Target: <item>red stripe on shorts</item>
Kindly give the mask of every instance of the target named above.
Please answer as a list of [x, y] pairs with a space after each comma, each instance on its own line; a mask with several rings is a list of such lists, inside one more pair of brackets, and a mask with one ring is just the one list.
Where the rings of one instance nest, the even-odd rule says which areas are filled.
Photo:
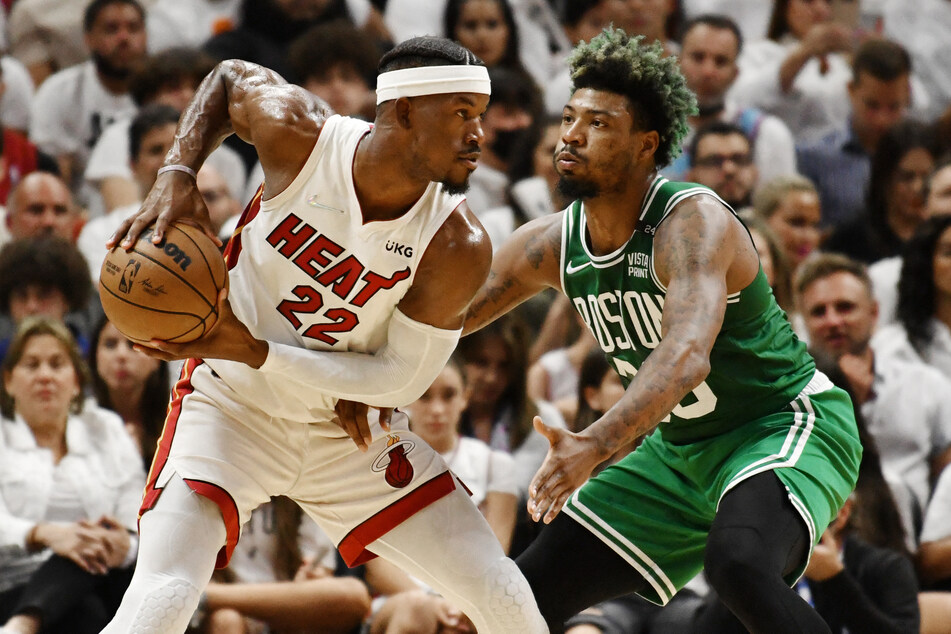
[[222, 514], [226, 529], [226, 544], [218, 552], [216, 563], [216, 568], [225, 568], [228, 564], [239, 539], [240, 531], [239, 516], [237, 506], [230, 494], [219, 486], [211, 483], [197, 480], [185, 479], [184, 481], [192, 490], [216, 503]]
[[454, 490], [455, 484], [452, 474], [447, 471], [424, 483], [402, 498], [377, 513], [350, 531], [338, 545], [338, 550], [347, 565], [353, 567], [373, 559], [378, 556], [365, 548], [389, 531], [397, 526], [417, 512]]

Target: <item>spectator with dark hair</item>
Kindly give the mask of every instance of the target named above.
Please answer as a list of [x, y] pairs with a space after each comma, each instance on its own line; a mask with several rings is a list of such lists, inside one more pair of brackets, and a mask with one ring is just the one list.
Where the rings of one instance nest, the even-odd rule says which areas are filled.
[[792, 292], [792, 270], [785, 250], [782, 243], [774, 230], [754, 209], [749, 208], [739, 213], [750, 234], [760, 260], [760, 264], [769, 283], [778, 304], [786, 313], [788, 317], [792, 320], [796, 313]]
[[[139, 109], [150, 104], [164, 104], [182, 112], [203, 79], [214, 68], [214, 62], [209, 55], [197, 49], [173, 48], [146, 58], [143, 64], [133, 74], [130, 80], [130, 91]], [[131, 171], [129, 148], [129, 127], [135, 112], [107, 127], [91, 152], [85, 173], [86, 181], [99, 188], [107, 212], [141, 201], [140, 187]], [[208, 160], [228, 179], [230, 190], [237, 192], [244, 192], [247, 168], [241, 158], [231, 147], [221, 146], [213, 151]]]
[[912, 120], [907, 120], [893, 126], [881, 138], [872, 159], [865, 211], [850, 222], [839, 227], [824, 244], [824, 250], [842, 253], [869, 264], [885, 258], [900, 254], [903, 245], [926, 217], [926, 210], [923, 184], [933, 170], [940, 152], [940, 142], [932, 126]]
[[56, 174], [40, 171], [35, 171], [25, 176], [10, 193], [4, 218], [10, 239], [19, 239], [37, 237], [45, 235], [56, 235], [71, 242], [74, 240], [83, 221], [66, 184]]
[[108, 214], [91, 220], [85, 224], [76, 242], [87, 261], [91, 278], [98, 282], [100, 269], [107, 252], [104, 244], [124, 220], [139, 210], [141, 202], [154, 183], [165, 156], [172, 145], [180, 113], [172, 106], [154, 103], [142, 108], [132, 120], [129, 129], [129, 145], [130, 167], [138, 189], [138, 195], [136, 201], [116, 209]]
[[664, 175], [677, 180], [684, 178], [690, 165], [691, 137], [695, 130], [713, 122], [725, 122], [737, 125], [749, 139], [753, 158], [762, 183], [777, 176], [792, 174], [796, 171], [794, 141], [788, 126], [777, 117], [753, 107], [741, 107], [729, 96], [729, 90], [736, 80], [739, 72], [737, 61], [743, 45], [743, 39], [735, 22], [725, 16], [705, 14], [691, 19], [685, 26], [681, 42], [680, 65], [688, 86], [697, 95], [698, 112], [687, 119], [690, 129], [683, 142], [684, 153], [663, 170]]
[[877, 330], [872, 345], [903, 358], [923, 361], [936, 368], [951, 379], [951, 214], [946, 213], [933, 216], [922, 223], [903, 249], [895, 313], [897, 322]]
[[[42, 316], [65, 322], [69, 325], [83, 353], [87, 351], [91, 305], [98, 307], [98, 297], [93, 296], [86, 262], [79, 250], [70, 242], [58, 236], [41, 236], [14, 240], [0, 249], [0, 313], [6, 322], [2, 331], [9, 333], [27, 317]], [[0, 360], [6, 353], [9, 337], [0, 339]]]
[[815, 183], [819, 192], [823, 211], [823, 226], [835, 228], [856, 220], [864, 210], [869, 183], [871, 160], [881, 139], [888, 130], [906, 116], [911, 102], [911, 60], [906, 50], [898, 43], [882, 39], [871, 39], [858, 46], [851, 61], [852, 75], [847, 87], [850, 109], [849, 123], [836, 129], [814, 143], [801, 145], [797, 149], [799, 171]]
[[287, 60], [294, 81], [326, 101], [337, 114], [371, 120], [375, 113], [375, 96], [376, 70], [381, 51], [372, 37], [343, 19], [315, 26], [301, 34], [289, 47]]
[[150, 358], [142, 352], [134, 350], [133, 345], [107, 318], [102, 317], [96, 326], [92, 334], [87, 360], [90, 373], [92, 394], [99, 406], [115, 412], [122, 418], [126, 430], [134, 440], [143, 460], [145, 469], [149, 468], [163, 425], [169, 399], [170, 375], [167, 362]]
[[611, 20], [615, 27], [622, 29], [631, 36], [644, 35], [644, 42], [648, 45], [658, 40], [664, 48], [665, 54], [669, 55], [678, 53], [680, 49], [676, 39], [680, 36], [683, 19], [683, 9], [679, 2], [671, 0], [614, 0], [611, 9]]
[[720, 121], [713, 121], [698, 129], [689, 145], [690, 167], [686, 175], [686, 179], [709, 187], [737, 212], [751, 204], [753, 192], [759, 179], [758, 169], [754, 162], [753, 150], [751, 141], [741, 128], [733, 124]]
[[84, 400], [88, 376], [81, 354], [69, 331], [55, 319], [34, 318], [23, 321], [0, 368], [3, 377], [0, 387], [0, 541], [4, 553], [0, 573], [0, 631], [11, 634], [33, 634], [63, 632], [95, 634], [107, 623], [129, 581], [136, 552], [136, 510], [145, 478], [141, 460], [119, 417]]
[[540, 92], [529, 76], [523, 72], [502, 66], [489, 69], [492, 86], [492, 95], [482, 123], [485, 139], [479, 169], [472, 174], [471, 188], [467, 195], [470, 205], [484, 226], [495, 249], [516, 229], [520, 222], [510, 204], [509, 189], [512, 183], [509, 172], [517, 158], [519, 149], [526, 147], [542, 108]]
[[41, 149], [57, 159], [64, 179], [83, 205], [98, 211], [101, 202], [95, 192], [83, 187], [83, 176], [90, 153], [103, 130], [112, 122], [134, 112], [135, 106], [128, 91], [130, 78], [134, 69], [145, 57], [146, 43], [143, 7], [135, 0], [95, 0], [87, 6], [83, 21], [85, 40], [93, 59], [57, 72], [45, 81], [36, 94], [30, 130], [31, 140]]
[[499, 67], [522, 73], [526, 72], [525, 67], [520, 57], [519, 32], [510, 0], [447, 0], [443, 17], [443, 33], [469, 49], [483, 61], [490, 70]]
[[[853, 396], [880, 451], [884, 469], [901, 480], [913, 496], [902, 510], [906, 524], [920, 528], [920, 517], [930, 498], [933, 482], [951, 460], [951, 403], [945, 396], [951, 392], [951, 381], [934, 368], [919, 361], [900, 359], [871, 347], [871, 338], [876, 325], [877, 307], [864, 264], [841, 255], [819, 254], [807, 260], [799, 270], [795, 284], [798, 303], [812, 347], [818, 353], [834, 360], [848, 380]], [[917, 543], [917, 533], [910, 536], [913, 544]], [[896, 492], [896, 498], [902, 499], [901, 492]]]

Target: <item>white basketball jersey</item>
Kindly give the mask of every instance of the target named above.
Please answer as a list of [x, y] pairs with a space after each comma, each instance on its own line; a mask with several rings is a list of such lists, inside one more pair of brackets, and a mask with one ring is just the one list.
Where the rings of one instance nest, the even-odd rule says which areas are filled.
[[[312, 153], [294, 181], [282, 192], [267, 201], [258, 196], [249, 204], [226, 254], [230, 271], [230, 301], [235, 314], [257, 338], [311, 349], [374, 353], [386, 343], [388, 320], [412, 283], [419, 262], [432, 237], [464, 197], [446, 193], [442, 185], [432, 182], [409, 212], [394, 220], [364, 223], [353, 182], [352, 170], [357, 143], [372, 129], [367, 122], [335, 115], [326, 121]], [[335, 398], [288, 383], [287, 378], [259, 371], [239, 363], [208, 358], [207, 363], [236, 393], [236, 397], [272, 416], [307, 422], [332, 419]]]

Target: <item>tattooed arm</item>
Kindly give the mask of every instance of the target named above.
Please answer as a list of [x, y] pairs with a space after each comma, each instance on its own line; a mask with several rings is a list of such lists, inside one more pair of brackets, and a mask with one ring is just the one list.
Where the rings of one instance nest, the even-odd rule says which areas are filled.
[[561, 290], [560, 273], [561, 239], [563, 211], [534, 220], [522, 226], [508, 239], [494, 255], [489, 276], [469, 306], [464, 327], [464, 335], [478, 330], [549, 286]]
[[579, 434], [548, 428], [536, 418], [536, 429], [548, 437], [552, 449], [530, 486], [529, 511], [537, 521], [544, 514], [546, 523], [555, 517], [570, 494], [583, 483], [598, 464], [615, 453], [617, 449], [654, 429], [686, 395], [705, 379], [710, 369], [709, 354], [722, 325], [728, 293], [740, 290], [751, 282], [758, 269], [755, 251], [741, 224], [715, 198], [703, 196], [690, 198], [680, 204], [657, 230], [654, 245], [654, 267], [667, 290], [662, 319], [662, 340], [646, 359], [619, 402], [594, 423]]

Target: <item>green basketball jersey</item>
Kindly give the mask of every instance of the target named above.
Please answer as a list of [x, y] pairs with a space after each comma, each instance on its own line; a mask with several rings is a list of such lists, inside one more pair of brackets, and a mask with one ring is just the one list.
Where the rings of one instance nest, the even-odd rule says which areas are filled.
[[[752, 283], [741, 291], [728, 296], [723, 325], [710, 354], [711, 370], [705, 381], [684, 398], [659, 427], [664, 438], [672, 442], [688, 442], [724, 433], [746, 422], [783, 409], [797, 397], [813, 375], [816, 365], [776, 302], [761, 268]], [[561, 272], [563, 288], [627, 386], [649, 354], [661, 341], [661, 318], [666, 293], [653, 268], [653, 242], [655, 229], [678, 203], [691, 196], [716, 193], [698, 184], [672, 182], [658, 175], [646, 193], [635, 232], [624, 246], [606, 255], [594, 255], [590, 251], [583, 202], [575, 201], [564, 213]]]

